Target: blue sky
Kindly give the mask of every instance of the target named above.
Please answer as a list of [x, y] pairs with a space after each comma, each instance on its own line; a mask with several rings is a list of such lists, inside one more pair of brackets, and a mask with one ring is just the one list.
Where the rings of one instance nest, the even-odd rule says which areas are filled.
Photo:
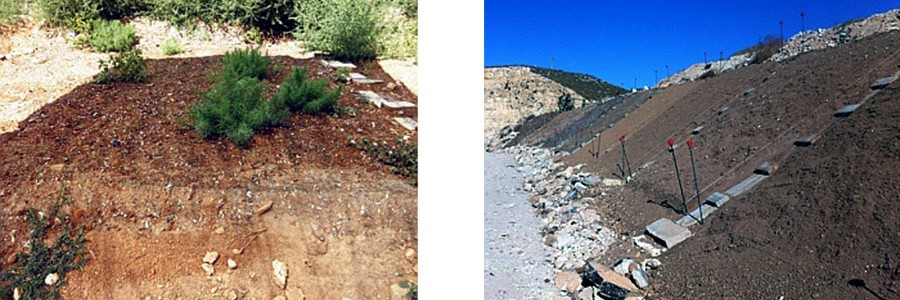
[[638, 86], [654, 85], [654, 70], [658, 70], [659, 80], [666, 76], [666, 64], [671, 74], [703, 60], [705, 50], [710, 60], [718, 59], [721, 51], [726, 58], [732, 53], [757, 43], [759, 39], [767, 35], [779, 35], [779, 20], [784, 20], [784, 36], [788, 38], [801, 30], [800, 12], [805, 12], [805, 29], [827, 28], [847, 21], [900, 7], [900, 0], [802, 1], [795, 0], [779, 1], [760, 0], [752, 1], [540, 1], [507, 1], [485, 0], [485, 29], [485, 66], [520, 64], [550, 67], [552, 58], [553, 68], [590, 74], [609, 82], [631, 88], [636, 77]]

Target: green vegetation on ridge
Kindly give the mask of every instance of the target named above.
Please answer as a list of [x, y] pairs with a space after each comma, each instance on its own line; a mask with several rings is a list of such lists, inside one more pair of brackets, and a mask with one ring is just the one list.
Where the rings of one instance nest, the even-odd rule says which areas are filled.
[[598, 101], [611, 96], [615, 96], [627, 92], [625, 89], [609, 83], [590, 75], [577, 73], [568, 72], [560, 70], [542, 68], [538, 67], [529, 67], [536, 73], [554, 81], [564, 86], [573, 90], [583, 97], [592, 101]]

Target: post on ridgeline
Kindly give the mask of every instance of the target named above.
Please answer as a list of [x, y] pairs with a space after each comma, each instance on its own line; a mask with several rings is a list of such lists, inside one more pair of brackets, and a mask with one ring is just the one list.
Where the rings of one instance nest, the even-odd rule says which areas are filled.
[[720, 51], [720, 57], [719, 61], [724, 61], [724, 51]]
[[668, 149], [672, 156], [674, 164], [676, 176], [683, 204], [683, 209], [682, 213], [686, 215], [688, 214], [687, 204], [686, 203], [686, 199], [683, 188], [682, 182], [680, 176], [680, 172], [677, 163], [677, 159], [674, 150], [674, 140], [668, 140], [669, 149]]
[[700, 224], [704, 224], [704, 218], [702, 210], [702, 204], [700, 199], [700, 193], [695, 164], [695, 161], [693, 153], [693, 145], [694, 145], [692, 140], [688, 140], [687, 143], [690, 155], [695, 191], [695, 196], [697, 200], [698, 205], [699, 217], [700, 219], [698, 220]]
[[597, 169], [599, 172], [600, 168], [600, 162], [599, 160], [600, 152], [602, 137], [602, 131], [598, 131], [596, 146], [594, 150], [594, 158], [597, 165]]
[[801, 32], [805, 31], [805, 12], [801, 12], [800, 14], [801, 22]]
[[655, 69], [654, 72], [654, 84], [658, 83], [659, 79], [658, 81], [658, 70]]
[[707, 64], [708, 62], [707, 55], [707, 51], [704, 51], [704, 64]]
[[780, 34], [781, 46], [783, 46], [785, 41], [784, 42], [783, 24], [783, 20], [780, 20], [779, 23], [780, 30]]
[[667, 65], [665, 65], [666, 72], [666, 76], [669, 77], [670, 75], [669, 70], [669, 66]]
[[627, 156], [625, 144], [625, 135], [622, 135], [619, 139], [621, 145], [622, 151], [623, 162], [625, 167], [626, 167], [627, 172], [627, 176], [625, 177], [625, 181], [626, 183], [631, 180], [632, 176], [632, 172], [630, 167], [630, 163]]

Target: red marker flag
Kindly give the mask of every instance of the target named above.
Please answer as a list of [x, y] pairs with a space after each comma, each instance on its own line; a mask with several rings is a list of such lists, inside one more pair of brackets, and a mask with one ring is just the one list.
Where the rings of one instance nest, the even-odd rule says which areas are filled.
[[689, 147], [693, 147], [693, 142], [692, 140], [688, 140], [687, 142], [687, 146]]
[[624, 142], [625, 138], [625, 135], [622, 135], [619, 139], [620, 142]]
[[668, 139], [668, 144], [671, 148], [674, 144], [674, 140], [670, 139], [669, 141]]

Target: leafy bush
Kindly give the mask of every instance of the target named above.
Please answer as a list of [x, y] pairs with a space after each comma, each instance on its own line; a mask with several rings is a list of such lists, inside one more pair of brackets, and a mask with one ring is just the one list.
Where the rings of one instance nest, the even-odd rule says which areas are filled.
[[249, 142], [257, 129], [274, 124], [269, 102], [263, 100], [263, 84], [255, 78], [245, 77], [241, 78], [233, 77], [225, 77], [213, 85], [212, 89], [201, 94], [202, 101], [195, 103], [188, 108], [188, 115], [192, 119], [194, 128], [203, 138], [210, 138], [222, 136], [231, 140], [239, 146], [244, 146]]
[[[81, 270], [88, 260], [84, 257], [85, 247], [84, 226], [80, 224], [74, 232], [68, 223], [65, 214], [58, 209], [67, 203], [68, 199], [65, 195], [65, 186], [59, 200], [51, 208], [48, 214], [44, 215], [40, 214], [33, 208], [28, 209], [25, 214], [32, 230], [29, 236], [30, 249], [28, 253], [17, 253], [17, 262], [8, 269], [0, 271], [0, 299], [12, 299], [14, 289], [19, 289], [21, 299], [60, 299], [59, 289], [66, 284], [65, 275], [74, 270]], [[45, 244], [48, 233], [54, 226], [54, 220], [62, 220], [62, 232], [51, 247]], [[57, 284], [51, 286], [45, 285], [44, 280], [50, 273], [56, 273], [59, 277]]]
[[223, 66], [222, 74], [227, 77], [241, 78], [244, 77], [251, 77], [259, 79], [264, 79], [268, 74], [268, 69], [271, 59], [262, 55], [258, 48], [247, 48], [245, 49], [238, 49], [227, 52], [221, 59]]
[[99, 17], [109, 20], [133, 17], [141, 14], [147, 10], [150, 4], [145, 0], [93, 0], [99, 2], [100, 2], [99, 9], [100, 7]]
[[14, 15], [15, 16], [23, 13], [23, 9], [22, 4], [19, 0], [0, 0], [0, 26], [13, 20]]
[[299, 69], [295, 68], [282, 84], [272, 99], [273, 107], [278, 108], [286, 108], [291, 111], [297, 111], [301, 110], [308, 114], [315, 114], [321, 112], [333, 112], [338, 99], [339, 99], [343, 86], [331, 90], [327, 90], [328, 81], [324, 78], [316, 80], [311, 80], [306, 77], [307, 71], [305, 68]]
[[395, 0], [395, 5], [401, 8], [405, 15], [409, 18], [413, 19], [417, 19], [418, 7], [417, 0]]
[[558, 98], [558, 111], [561, 112], [572, 110], [576, 107], [575, 106], [574, 101], [569, 93], [562, 93]]
[[397, 15], [388, 9], [388, 15], [381, 23], [379, 31], [380, 56], [387, 57], [398, 58], [417, 57], [418, 28], [417, 19], [402, 15]]
[[167, 21], [172, 24], [183, 26], [192, 21], [210, 22], [215, 21], [219, 17], [214, 5], [220, 1], [188, 0], [152, 0], [149, 10], [149, 14], [156, 19]]
[[108, 21], [103, 20], [93, 22], [93, 27], [90, 34], [89, 43], [92, 49], [99, 52], [124, 51], [132, 47], [136, 40], [135, 30], [132, 26], [122, 24], [119, 20]]
[[105, 84], [111, 82], [142, 82], [146, 81], [145, 71], [146, 67], [146, 63], [139, 49], [132, 49], [132, 50], [112, 55], [108, 61], [101, 60], [100, 65], [101, 71], [94, 80], [95, 83]]
[[272, 34], [278, 34], [292, 31], [296, 29], [297, 25], [296, 19], [294, 15], [301, 4], [299, 0], [249, 0], [245, 1], [229, 0], [220, 0], [217, 7], [225, 21], [234, 24], [241, 24], [248, 28], [253, 28], [257, 29], [263, 33]]
[[52, 25], [59, 26], [63, 26], [80, 33], [88, 33], [91, 29], [91, 23], [95, 20], [99, 18], [101, 10], [100, 1], [96, 0], [43, 0], [39, 1], [43, 15]]
[[338, 59], [357, 60], [376, 57], [378, 47], [378, 23], [379, 13], [377, 3], [373, 0], [311, 0], [300, 7], [298, 15], [301, 29], [295, 33], [297, 37], [308, 42], [311, 47], [315, 49], [329, 52]]
[[162, 50], [165, 55], [173, 55], [178, 54], [183, 52], [183, 47], [179, 42], [178, 40], [174, 38], [170, 38], [170, 39], [165, 40], [161, 45]]
[[378, 142], [370, 140], [365, 137], [358, 138], [350, 138], [349, 143], [359, 149], [374, 157], [379, 161], [391, 167], [392, 173], [411, 180], [411, 185], [417, 185], [417, 144], [404, 141], [402, 138], [398, 138], [393, 147], [383, 142]]

